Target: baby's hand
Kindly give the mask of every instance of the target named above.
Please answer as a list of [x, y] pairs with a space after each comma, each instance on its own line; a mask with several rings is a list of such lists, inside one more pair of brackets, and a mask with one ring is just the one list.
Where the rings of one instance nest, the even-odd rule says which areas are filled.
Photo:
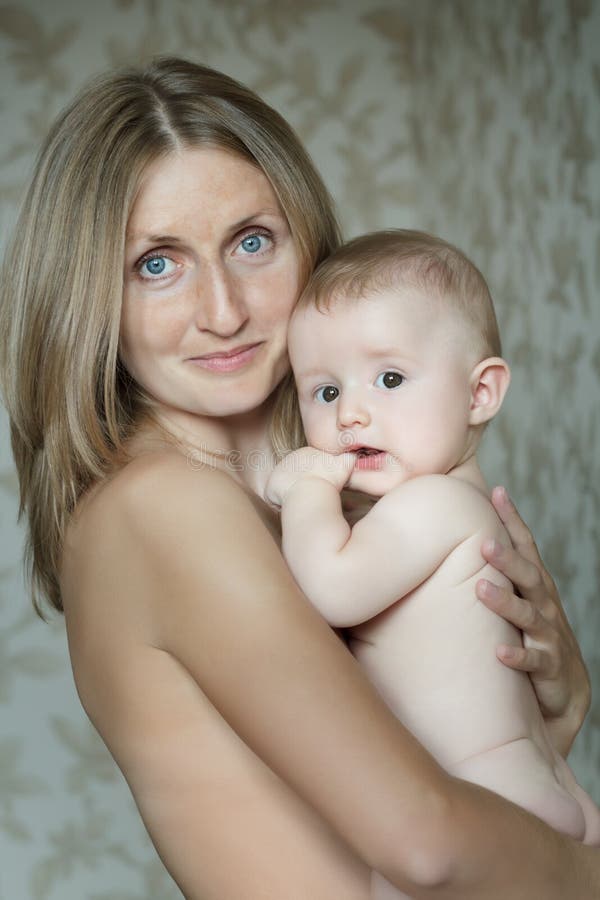
[[287, 454], [276, 467], [271, 475], [267, 484], [266, 493], [267, 500], [275, 505], [280, 506], [289, 490], [300, 480], [311, 478], [320, 478], [332, 484], [337, 490], [341, 490], [348, 480], [353, 469], [355, 460], [354, 453], [344, 453], [337, 455], [330, 454], [312, 447], [305, 447]]

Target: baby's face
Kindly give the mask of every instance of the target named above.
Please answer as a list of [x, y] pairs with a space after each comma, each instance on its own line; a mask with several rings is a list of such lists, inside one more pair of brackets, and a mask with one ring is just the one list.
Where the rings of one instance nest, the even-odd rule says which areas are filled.
[[340, 298], [324, 314], [309, 306], [293, 315], [289, 336], [289, 351], [297, 386], [304, 427], [309, 444], [334, 454], [351, 450], [357, 457], [349, 486], [378, 497], [412, 477], [423, 474], [445, 474], [469, 456], [472, 438], [468, 420], [471, 402], [470, 377], [474, 363], [468, 337], [456, 316], [440, 311], [439, 306], [412, 290], [400, 292], [391, 290], [356, 300]]

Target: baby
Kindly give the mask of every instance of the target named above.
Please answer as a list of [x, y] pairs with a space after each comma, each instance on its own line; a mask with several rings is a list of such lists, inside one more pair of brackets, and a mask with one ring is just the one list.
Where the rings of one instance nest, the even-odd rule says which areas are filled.
[[[366, 235], [350, 242], [319, 266], [295, 309], [290, 326], [289, 349], [307, 447], [289, 454], [274, 470], [266, 496], [282, 508], [283, 552], [300, 587], [332, 626], [348, 629], [350, 648], [392, 710], [448, 771], [505, 796], [574, 838], [600, 844], [600, 811], [576, 782], [567, 764], [551, 746], [531, 683], [525, 674], [505, 667], [496, 659], [495, 646], [520, 639], [512, 626], [486, 609], [475, 597], [474, 584], [482, 577], [502, 584], [500, 575], [483, 562], [479, 549], [485, 536], [510, 542], [492, 506], [476, 455], [484, 426], [499, 410], [510, 380], [488, 288], [480, 272], [458, 249], [425, 233], [399, 230]], [[344, 518], [339, 495], [344, 486], [381, 498], [351, 530]], [[389, 896], [381, 882], [376, 897]]]

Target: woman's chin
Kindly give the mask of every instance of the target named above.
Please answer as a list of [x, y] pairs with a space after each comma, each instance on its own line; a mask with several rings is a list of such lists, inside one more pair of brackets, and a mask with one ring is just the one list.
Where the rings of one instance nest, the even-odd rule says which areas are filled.
[[213, 395], [200, 405], [197, 411], [199, 415], [218, 418], [238, 417], [260, 412], [271, 397], [277, 384], [268, 383], [263, 385], [253, 385], [246, 388], [236, 387], [235, 391], [215, 391]]

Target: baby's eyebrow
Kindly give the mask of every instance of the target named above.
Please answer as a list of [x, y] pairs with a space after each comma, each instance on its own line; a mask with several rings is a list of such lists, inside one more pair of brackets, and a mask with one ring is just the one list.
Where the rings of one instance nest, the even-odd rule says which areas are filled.
[[297, 379], [302, 379], [318, 377], [330, 377], [326, 371], [321, 368], [313, 368], [311, 369], [294, 370], [294, 377]]
[[372, 358], [384, 356], [388, 357], [391, 356], [397, 356], [400, 352], [400, 348], [397, 346], [377, 346], [365, 349], [365, 355]]

